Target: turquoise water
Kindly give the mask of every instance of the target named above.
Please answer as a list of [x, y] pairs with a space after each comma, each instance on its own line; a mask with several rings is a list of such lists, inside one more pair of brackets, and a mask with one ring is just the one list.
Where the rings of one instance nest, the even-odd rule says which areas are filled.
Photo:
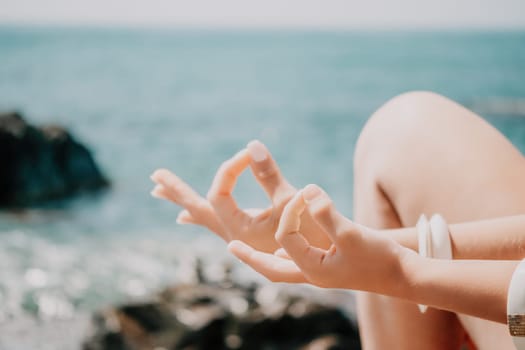
[[[352, 152], [358, 133], [370, 114], [388, 99], [407, 90], [428, 89], [444, 94], [470, 107], [491, 99], [522, 103], [525, 98], [525, 32], [476, 33], [354, 32], [207, 31], [25, 27], [0, 27], [0, 109], [20, 109], [33, 123], [60, 123], [67, 126], [93, 149], [100, 164], [114, 182], [112, 190], [100, 196], [82, 197], [53, 209], [0, 214], [0, 323], [21, 322], [23, 330], [33, 335], [42, 325], [75, 317], [112, 302], [138, 297], [182, 278], [181, 269], [198, 253], [213, 261], [229, 259], [219, 241], [201, 229], [174, 225], [178, 208], [148, 197], [152, 185], [148, 177], [156, 167], [169, 167], [204, 194], [218, 165], [256, 137], [268, 145], [290, 181], [298, 187], [313, 182], [323, 185], [344, 212], [352, 216]], [[479, 110], [521, 149], [525, 150], [525, 116]], [[242, 176], [236, 194], [242, 206], [266, 206], [266, 198], [248, 176]], [[44, 322], [32, 324], [34, 317]]]

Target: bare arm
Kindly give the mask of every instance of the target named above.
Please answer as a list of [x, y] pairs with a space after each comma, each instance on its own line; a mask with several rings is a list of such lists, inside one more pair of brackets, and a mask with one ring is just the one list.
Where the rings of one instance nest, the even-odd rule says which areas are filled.
[[[440, 260], [421, 257], [413, 251], [398, 244], [390, 237], [354, 223], [339, 213], [325, 192], [310, 184], [305, 190], [298, 192], [285, 207], [275, 238], [286, 252], [278, 252], [271, 254], [258, 251], [238, 240], [229, 244], [230, 251], [253, 268], [273, 281], [284, 282], [305, 282], [322, 287], [361, 290], [387, 295], [456, 312], [467, 314], [504, 323], [506, 319], [506, 304], [508, 287], [514, 270], [519, 261]], [[306, 208], [312, 217], [330, 238], [332, 245], [326, 250], [312, 246], [301, 234], [301, 216]]]
[[513, 273], [519, 261], [471, 260], [442, 260], [423, 258], [412, 252], [407, 256], [405, 262], [405, 273], [403, 277], [405, 281], [405, 288], [398, 297], [418, 303], [433, 306], [437, 308], [470, 315], [506, 324], [506, 308], [508, 287]]
[[[486, 220], [449, 225], [454, 260], [455, 259], [466, 259], [519, 260], [525, 257], [525, 215], [520, 215]], [[416, 230], [414, 227], [380, 231], [389, 235], [395, 240], [402, 245], [413, 250], [417, 250], [418, 243]]]

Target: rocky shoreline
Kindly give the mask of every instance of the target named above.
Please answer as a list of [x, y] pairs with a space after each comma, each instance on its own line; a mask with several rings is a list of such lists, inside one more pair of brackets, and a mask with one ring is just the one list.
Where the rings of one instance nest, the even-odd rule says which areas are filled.
[[[88, 319], [86, 314], [74, 313], [74, 317], [37, 330], [37, 334], [44, 334], [50, 348], [67, 348], [81, 341], [83, 350], [220, 350], [224, 349], [257, 350], [315, 350], [360, 349], [358, 330], [351, 311], [344, 304], [352, 298], [347, 295], [337, 295], [335, 291], [299, 289], [294, 286], [265, 283], [242, 283], [233, 276], [231, 267], [208, 263], [215, 270], [213, 281], [206, 278], [200, 260], [188, 270], [189, 274], [194, 274], [193, 282], [180, 283], [137, 301], [109, 307], [92, 314], [89, 333], [84, 332]], [[99, 190], [109, 186], [109, 182], [96, 163], [91, 151], [61, 126], [36, 127], [27, 123], [19, 112], [0, 113], [0, 209], [21, 208], [44, 205], [53, 201], [70, 198], [79, 193]], [[0, 347], [6, 343], [22, 344], [19, 335], [24, 334], [26, 322], [20, 320], [19, 325], [12, 325], [10, 332], [13, 337], [0, 340]], [[38, 339], [27, 347], [37, 348]], [[52, 302], [46, 307], [57, 308], [57, 304]], [[38, 317], [30, 322], [40, 322]]]
[[93, 191], [107, 187], [109, 182], [96, 163], [91, 151], [84, 145], [75, 139], [71, 133], [61, 126], [51, 125], [38, 127], [28, 124], [19, 112], [8, 112], [0, 114], [0, 207], [7, 208], [25, 207], [44, 203], [52, 200], [69, 198], [80, 192]]
[[144, 301], [108, 308], [95, 313], [92, 320], [92, 332], [83, 345], [83, 350], [144, 350], [148, 349], [199, 350], [220, 350], [224, 349], [257, 350], [275, 349], [280, 350], [315, 350], [360, 349], [360, 341], [356, 324], [341, 307], [332, 306], [301, 294], [295, 293], [284, 285], [272, 284], [253, 284], [246, 285], [234, 282], [227, 276], [222, 281], [214, 282], [202, 280], [194, 284], [183, 284], [166, 289]]

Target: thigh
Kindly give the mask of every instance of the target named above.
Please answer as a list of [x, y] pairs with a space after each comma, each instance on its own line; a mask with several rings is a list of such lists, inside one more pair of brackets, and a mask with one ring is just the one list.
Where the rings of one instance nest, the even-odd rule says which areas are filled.
[[433, 93], [419, 93], [414, 96], [391, 101], [373, 116], [363, 132], [371, 135], [366, 136], [380, 139], [369, 151], [368, 158], [373, 160], [369, 165], [373, 170], [376, 184], [389, 200], [397, 214], [402, 226], [413, 226], [421, 213], [429, 214], [440, 212], [450, 223], [525, 213], [525, 161], [520, 152], [497, 130], [477, 115], [452, 101]]
[[[366, 350], [387, 349], [410, 350], [423, 349], [428, 350], [459, 349], [464, 337], [464, 331], [455, 314], [450, 312], [432, 309], [428, 310], [425, 314], [421, 314], [415, 304], [394, 298], [370, 293], [357, 292], [357, 313], [362, 346]], [[355, 202], [354, 206], [355, 220], [370, 227], [381, 228], [396, 228], [401, 226], [395, 210], [388, 199], [376, 184], [372, 173], [363, 168], [356, 167], [355, 182]]]
[[473, 341], [475, 343], [478, 350], [491, 350], [495, 349], [502, 350], [515, 350], [515, 346], [513, 344], [508, 330], [507, 325], [481, 319], [470, 316], [458, 314], [460, 320], [462, 325]]
[[[369, 213], [370, 205], [360, 205], [372, 199], [364, 197], [375, 191], [377, 196], [383, 196], [383, 212], [391, 211], [388, 216], [397, 220], [400, 226], [413, 226], [422, 212], [426, 214], [441, 213], [450, 223], [525, 213], [525, 162], [519, 151], [498, 131], [472, 112], [453, 102], [436, 94], [422, 92], [404, 95], [392, 100], [375, 113], [363, 130], [356, 152], [356, 201], [355, 205], [356, 219], [363, 219], [384, 226], [381, 222], [386, 216], [380, 213]], [[497, 340], [498, 348], [513, 348], [505, 326], [469, 317], [459, 317], [480, 350], [493, 348], [487, 345], [493, 339]], [[361, 297], [360, 302], [368, 310], [386, 303], [377, 298], [370, 300]], [[453, 322], [445, 312], [434, 321], [440, 329], [440, 322]], [[415, 305], [407, 305], [402, 313], [409, 314]], [[451, 332], [456, 328], [450, 326]], [[391, 303], [399, 303], [390, 299]]]

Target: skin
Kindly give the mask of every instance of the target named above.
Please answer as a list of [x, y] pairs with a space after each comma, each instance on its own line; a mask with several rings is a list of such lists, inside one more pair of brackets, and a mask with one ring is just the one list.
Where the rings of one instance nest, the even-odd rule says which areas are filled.
[[[522, 155], [503, 135], [474, 113], [448, 99], [430, 92], [411, 92], [396, 97], [386, 103], [373, 114], [361, 132], [354, 156], [354, 221], [385, 232], [395, 229], [414, 226], [421, 214], [440, 213], [450, 224], [482, 221], [495, 218], [525, 214], [525, 162]], [[361, 338], [365, 349], [457, 349], [464, 340], [466, 330], [478, 349], [514, 349], [506, 326], [455, 312], [431, 309], [422, 315], [414, 304], [400, 299], [359, 292], [357, 296], [357, 309]], [[452, 228], [454, 250], [483, 252], [483, 258], [520, 259], [524, 236], [512, 234], [513, 239], [509, 240], [505, 228], [475, 226], [463, 233], [461, 226]], [[510, 247], [511, 253], [508, 257], [500, 255], [506, 250], [490, 249], [493, 243], [515, 240], [514, 244], [503, 244]], [[479, 259], [480, 255], [476, 253], [471, 258]], [[456, 288], [462, 288], [465, 284], [459, 283]]]
[[[364, 293], [358, 295], [358, 317], [364, 349], [457, 349], [463, 342], [465, 328], [479, 349], [513, 349], [505, 326], [460, 314], [465, 313], [502, 322], [507, 281], [516, 262], [444, 261], [423, 261], [410, 250], [417, 247], [414, 225], [420, 213], [440, 213], [451, 222], [468, 222], [450, 225], [454, 259], [520, 259], [523, 255], [523, 215], [486, 221], [490, 218], [521, 214], [525, 208], [525, 188], [522, 184], [525, 173], [525, 164], [521, 155], [504, 137], [474, 114], [449, 100], [432, 93], [418, 92], [401, 95], [391, 100], [374, 114], [362, 132], [356, 148], [355, 163], [355, 220], [367, 227], [353, 225], [354, 236], [374, 237], [374, 244], [388, 251], [401, 248], [402, 254], [380, 254], [393, 259], [387, 264], [392, 270], [382, 277], [395, 276], [395, 282], [382, 283], [356, 280], [357, 271], [346, 279], [355, 283], [347, 288], [371, 291], [396, 298]], [[151, 178], [158, 184], [152, 192], [154, 196], [172, 201], [184, 208], [177, 221], [205, 226], [228, 242], [239, 240], [247, 244], [235, 242], [230, 245], [232, 251], [242, 255], [238, 248], [256, 256], [272, 257], [272, 263], [281, 270], [280, 280], [292, 282], [307, 282], [329, 287], [329, 281], [308, 280], [302, 269], [288, 255], [273, 238], [286, 205], [297, 192], [283, 177], [267, 149], [259, 142], [255, 141], [219, 168], [207, 198], [201, 197], [175, 175], [166, 170], [157, 170]], [[295, 223], [307, 242], [329, 256], [333, 253], [348, 264], [330, 275], [343, 276], [352, 264], [342, 248], [338, 249], [332, 233], [314, 219], [309, 208], [301, 212]], [[271, 205], [268, 209], [244, 210], [238, 208], [231, 195], [237, 177], [248, 165], [271, 199]], [[421, 315], [413, 302], [437, 306]], [[364, 248], [360, 251], [351, 250], [353, 255], [366, 253], [382, 261], [380, 257]], [[467, 284], [463, 282], [471, 276], [484, 277]], [[464, 303], [450, 304], [457, 297]], [[368, 240], [359, 240], [365, 248]], [[401, 286], [411, 286], [405, 291]]]
[[[252, 141], [248, 146], [229, 159], [222, 163], [216, 174], [206, 198], [201, 196], [182, 180], [170, 171], [165, 169], [156, 170], [150, 178], [157, 184], [151, 193], [154, 197], [169, 200], [185, 208], [178, 216], [177, 222], [181, 224], [197, 224], [207, 228], [228, 242], [234, 239], [241, 240], [264, 252], [272, 252], [279, 248], [273, 236], [278, 224], [284, 206], [297, 191], [283, 176], [276, 163], [264, 145], [258, 141]], [[256, 179], [268, 195], [272, 205], [265, 209], [240, 209], [232, 195], [237, 179], [249, 165]], [[307, 213], [303, 218], [305, 236], [313, 243], [321, 247], [325, 247], [330, 243], [325, 235], [319, 235], [320, 229]]]
[[[243, 261], [273, 282], [288, 282], [292, 280], [309, 283], [322, 287], [367, 290], [372, 290], [380, 293], [388, 291], [397, 295], [390, 289], [398, 285], [397, 280], [401, 275], [401, 262], [405, 249], [388, 237], [360, 228], [335, 210], [328, 196], [315, 185], [310, 185], [295, 195], [286, 206], [283, 212], [275, 238], [284, 249], [273, 254], [261, 252], [240, 241], [234, 241], [229, 244], [229, 250]], [[312, 246], [301, 232], [301, 218], [308, 204], [309, 213], [332, 241], [327, 249]], [[375, 254], [369, 254], [372, 249]]]
[[[454, 259], [505, 260], [521, 260], [525, 255], [525, 236], [522, 231], [525, 227], [525, 215], [516, 215], [512, 216], [449, 225], [449, 229], [452, 246], [452, 252]], [[391, 237], [400, 244], [417, 252], [417, 233], [415, 227], [409, 227], [400, 229], [383, 230], [382, 233]]]
[[[503, 323], [506, 323], [506, 306], [507, 288], [518, 261], [474, 261], [470, 260], [450, 261], [422, 258], [411, 250], [401, 246], [391, 238], [357, 225], [337, 211], [327, 194], [315, 185], [309, 185], [304, 190], [297, 193], [285, 207], [275, 238], [285, 250], [288, 256], [279, 255], [261, 252], [240, 241], [234, 241], [229, 244], [229, 250], [241, 260], [272, 281], [284, 282], [303, 281], [320, 287], [349, 289], [367, 291], [396, 297], [419, 303], [423, 303], [443, 309], [456, 311]], [[305, 208], [330, 237], [332, 244], [328, 249], [321, 249], [311, 245], [300, 232], [301, 216]]]

